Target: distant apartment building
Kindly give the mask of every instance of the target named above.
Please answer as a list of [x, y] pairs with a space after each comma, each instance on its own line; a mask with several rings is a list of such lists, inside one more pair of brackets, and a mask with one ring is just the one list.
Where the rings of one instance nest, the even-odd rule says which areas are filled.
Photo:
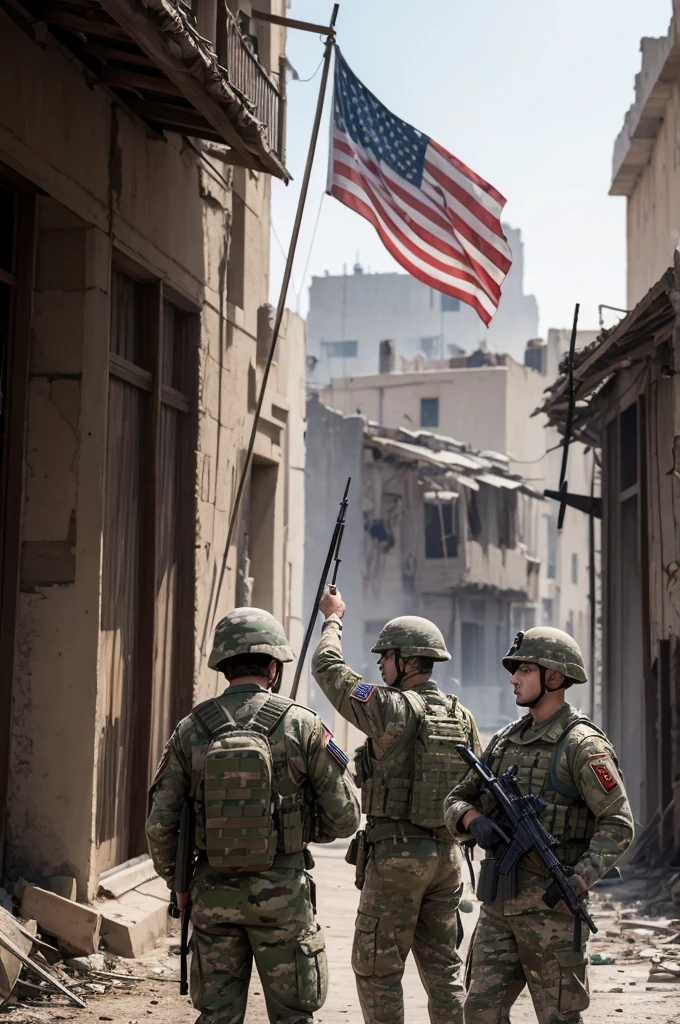
[[[615, 143], [610, 194], [627, 197], [627, 303], [629, 311], [614, 328], [601, 333], [594, 344], [577, 351], [574, 372], [576, 407], [569, 431], [596, 448], [601, 465], [602, 563], [602, 723], [618, 750], [635, 819], [640, 823], [637, 852], [651, 864], [675, 865], [680, 862], [680, 317], [677, 298], [680, 290], [680, 165], [677, 158], [680, 117], [680, 0], [673, 0], [671, 22], [666, 36], [641, 39], [641, 66], [635, 81], [635, 95]], [[544, 407], [551, 423], [566, 433], [569, 381], [563, 373], [554, 383]]]
[[[348, 663], [372, 682], [380, 682], [375, 656], [369, 652], [384, 622], [395, 616], [411, 613], [428, 617], [440, 626], [453, 657], [451, 661], [437, 665], [433, 674], [444, 691], [459, 694], [484, 728], [494, 729], [515, 717], [514, 701], [501, 660], [517, 630], [531, 624], [538, 599], [539, 566], [538, 553], [542, 509], [549, 504], [538, 490], [508, 470], [507, 459], [435, 433], [377, 426], [358, 416], [345, 416], [328, 408], [313, 394], [308, 401], [306, 574], [305, 603], [311, 606], [346, 476], [351, 476], [350, 511], [344, 536], [339, 584], [347, 605], [343, 644]], [[310, 682], [310, 700], [323, 714], [330, 714], [323, 697]], [[346, 726], [337, 722], [338, 733], [352, 751], [360, 738], [343, 735]]]
[[[543, 402], [547, 368], [556, 370], [569, 345], [569, 330], [550, 330], [547, 342], [535, 340], [527, 349], [527, 357], [537, 368], [521, 364], [510, 356], [480, 351], [442, 361], [415, 360], [420, 370], [355, 376], [332, 380], [319, 394], [324, 405], [348, 415], [359, 414], [383, 428], [438, 434], [465, 441], [485, 457], [494, 458], [539, 491], [558, 488], [561, 458], [560, 438], [556, 430], [547, 427], [545, 417], [532, 415]], [[517, 628], [527, 628], [535, 624], [553, 624], [576, 636], [590, 665], [592, 640], [590, 590], [589, 524], [585, 516], [568, 508], [561, 533], [557, 530], [558, 505], [552, 500], [541, 504], [536, 554], [540, 567], [535, 601], [516, 616]], [[589, 494], [593, 469], [593, 453], [575, 442], [570, 449], [568, 478], [570, 491]], [[595, 332], [579, 332], [579, 344], [590, 343]], [[581, 695], [584, 706], [591, 708], [594, 698]]]
[[379, 368], [379, 344], [382, 339], [393, 339], [397, 357], [411, 359], [420, 353], [428, 358], [443, 358], [479, 348], [481, 344], [509, 353], [521, 362], [527, 340], [538, 335], [538, 308], [535, 296], [524, 294], [523, 273], [523, 246], [520, 230], [503, 225], [513, 253], [513, 265], [503, 285], [501, 306], [487, 329], [471, 306], [432, 289], [405, 273], [366, 273], [357, 262], [351, 274], [329, 275], [312, 279], [307, 327], [308, 379], [312, 386], [323, 387], [332, 379], [360, 374], [377, 373]]

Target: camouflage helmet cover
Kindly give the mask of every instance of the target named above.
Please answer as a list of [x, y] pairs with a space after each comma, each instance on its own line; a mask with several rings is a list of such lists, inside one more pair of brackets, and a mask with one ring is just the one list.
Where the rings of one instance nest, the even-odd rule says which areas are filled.
[[424, 656], [439, 661], [449, 660], [451, 656], [446, 647], [443, 635], [437, 626], [429, 620], [418, 616], [401, 616], [391, 620], [383, 627], [375, 644], [370, 650], [374, 653], [382, 653], [388, 650], [399, 650], [402, 657]]
[[583, 655], [577, 642], [567, 632], [551, 627], [536, 627], [518, 633], [509, 651], [503, 659], [503, 665], [509, 672], [514, 672], [516, 665], [522, 663], [536, 664], [559, 672], [573, 683], [587, 683]]
[[269, 612], [259, 608], [241, 607], [229, 612], [216, 626], [212, 650], [208, 662], [209, 668], [215, 668], [224, 660], [240, 654], [269, 654], [271, 658], [281, 662], [291, 662], [295, 656], [289, 645], [282, 626]]

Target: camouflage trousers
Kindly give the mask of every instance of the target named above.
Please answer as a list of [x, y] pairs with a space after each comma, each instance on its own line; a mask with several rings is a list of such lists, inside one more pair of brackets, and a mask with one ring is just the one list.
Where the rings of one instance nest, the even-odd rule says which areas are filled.
[[[192, 887], [192, 955], [190, 989], [192, 1004], [201, 1011], [199, 1024], [242, 1024], [245, 1016], [248, 988], [254, 959], [261, 982], [270, 1021], [286, 1024], [306, 1024], [325, 1001], [327, 990], [327, 970], [324, 934], [315, 920], [310, 888], [313, 884], [302, 868], [302, 856], [294, 855], [289, 857], [278, 857], [272, 869], [255, 875], [228, 875], [213, 873], [207, 867], [199, 869]], [[291, 861], [295, 866], [281, 866]]]
[[402, 979], [408, 954], [412, 950], [428, 999], [429, 1016], [432, 1024], [462, 1024], [463, 987], [458, 982], [461, 961], [456, 951], [458, 935], [457, 910], [462, 890], [458, 851], [454, 844], [431, 839], [409, 838], [405, 841], [381, 840], [371, 847], [357, 916], [352, 958], [360, 1002], [366, 1024], [403, 1024], [404, 1014]]
[[479, 921], [473, 937], [467, 969], [469, 981], [465, 1005], [465, 1024], [500, 1024], [507, 1019], [508, 1008], [522, 989], [526, 978], [539, 1024], [580, 1024], [582, 1011], [588, 1007], [589, 999], [586, 966], [585, 941], [580, 952], [572, 952], [573, 920], [569, 914], [552, 911], [536, 911], [504, 916], [486, 906], [482, 906]]

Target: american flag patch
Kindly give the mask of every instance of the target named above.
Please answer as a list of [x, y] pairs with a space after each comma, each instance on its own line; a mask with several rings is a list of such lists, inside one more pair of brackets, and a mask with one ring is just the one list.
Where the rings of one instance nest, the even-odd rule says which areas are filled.
[[346, 768], [349, 761], [349, 757], [337, 744], [334, 740], [331, 731], [323, 724], [324, 736], [324, 745], [331, 756], [340, 764], [342, 768]]
[[374, 684], [369, 684], [365, 682], [361, 682], [356, 684], [351, 693], [350, 696], [362, 702], [367, 702], [378, 687]]

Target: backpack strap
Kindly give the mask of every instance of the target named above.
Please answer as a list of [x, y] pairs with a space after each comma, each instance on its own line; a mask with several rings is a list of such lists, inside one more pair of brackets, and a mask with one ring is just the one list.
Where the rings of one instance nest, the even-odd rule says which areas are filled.
[[244, 728], [251, 729], [269, 737], [288, 711], [296, 703], [281, 695], [271, 694], [268, 698], [256, 712]]
[[572, 730], [577, 726], [583, 724], [590, 725], [598, 734], [605, 735], [587, 717], [578, 717], [569, 723], [561, 734], [551, 756], [549, 772], [549, 779], [552, 789], [563, 796], [573, 799], [581, 798], [581, 792], [575, 787], [562, 782], [558, 779], [557, 772], [560, 759], [567, 745]]
[[294, 702], [288, 698], [272, 694], [268, 698], [254, 714], [249, 721], [238, 723], [228, 709], [222, 706], [216, 698], [211, 698], [199, 705], [193, 710], [192, 714], [207, 737], [211, 741], [221, 732], [236, 729], [247, 730], [251, 729], [268, 737]]
[[210, 698], [193, 709], [192, 715], [210, 742], [218, 732], [225, 728], [238, 728], [236, 721], [229, 711], [223, 707], [215, 698]]

